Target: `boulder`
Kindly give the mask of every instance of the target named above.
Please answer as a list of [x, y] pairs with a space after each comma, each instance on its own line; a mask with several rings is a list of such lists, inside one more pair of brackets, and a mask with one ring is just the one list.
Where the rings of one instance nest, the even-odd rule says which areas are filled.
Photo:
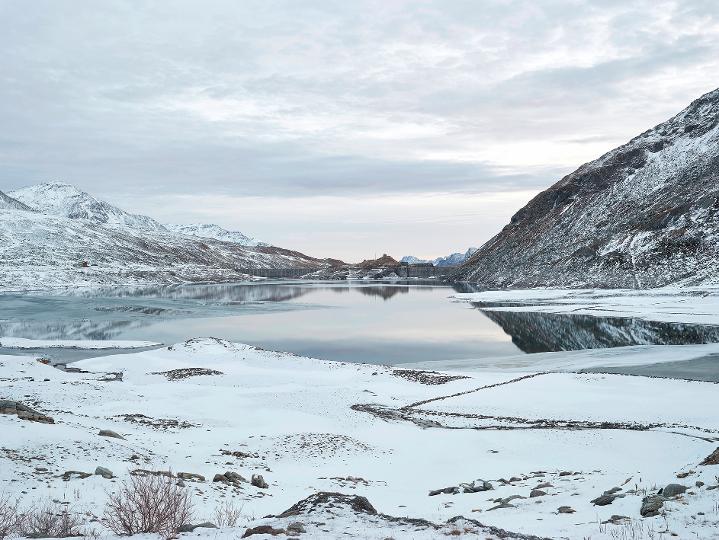
[[262, 525], [252, 528], [248, 528], [243, 535], [242, 538], [246, 538], [255, 535], [266, 535], [275, 536], [285, 534], [285, 529], [276, 529], [269, 525]]
[[177, 477], [183, 480], [189, 480], [193, 481], [204, 482], [205, 481], [205, 477], [199, 474], [194, 473], [180, 472], [178, 474], [177, 472]]
[[530, 492], [530, 498], [534, 498], [544, 496], [548, 495], [547, 494], [547, 493], [543, 491], [538, 489], [535, 489]]
[[216, 525], [210, 522], [204, 522], [197, 524], [184, 524], [179, 527], [177, 532], [182, 533], [189, 533], [193, 531], [198, 528], [214, 528], [214, 529], [218, 528]]
[[674, 497], [682, 494], [687, 491], [688, 487], [680, 484], [669, 484], [658, 493], [666, 498]]
[[307, 532], [303, 524], [299, 522], [294, 522], [289, 524], [286, 528], [288, 534], [292, 533], [295, 534], [299, 534]]
[[558, 514], [571, 514], [576, 512], [572, 507], [568, 506], [562, 506], [557, 509]]
[[111, 430], [104, 429], [99, 431], [98, 435], [105, 437], [121, 439], [124, 440], [125, 438], [119, 434]]
[[264, 479], [262, 475], [258, 474], [253, 474], [251, 478], [251, 485], [262, 489], [266, 489], [270, 487], [269, 486]]
[[230, 482], [238, 484], [244, 482], [245, 484], [248, 480], [241, 475], [237, 473], [229, 471], [227, 471], [224, 475]]
[[494, 489], [490, 482], [479, 479], [469, 483], [463, 483], [459, 486], [464, 493], [475, 493], [487, 491]]
[[664, 503], [664, 498], [660, 495], [651, 495], [643, 498], [642, 503], [640, 510], [640, 515], [643, 517], [651, 517], [659, 515], [659, 513]]
[[134, 476], [163, 476], [169, 478], [174, 478], [173, 472], [169, 471], [155, 470], [157, 471], [142, 469], [135, 469], [130, 471], [130, 474]]
[[104, 467], [98, 466], [96, 469], [94, 474], [97, 475], [101, 476], [106, 479], [110, 479], [114, 477], [112, 471]]
[[509, 503], [501, 503], [497, 505], [488, 509], [487, 511], [492, 511], [500, 509], [512, 508], [516, 508], [516, 506]]
[[602, 521], [602, 524], [612, 524], [617, 525], [627, 523], [631, 521], [631, 520], [628, 516], [618, 515], [612, 515], [608, 520]]
[[220, 482], [233, 485], [238, 487], [241, 483], [245, 483], [248, 481], [244, 477], [237, 473], [230, 471], [228, 471], [223, 474], [216, 474], [213, 478], [213, 482]]
[[700, 463], [700, 465], [704, 466], [715, 465], [719, 465], [719, 448], [717, 448], [717, 449]]
[[429, 491], [429, 496], [435, 496], [441, 494], [457, 494], [460, 492], [460, 488], [456, 486], [449, 486], [451, 487], [442, 488], [434, 490]]
[[610, 505], [614, 501], [616, 497], [610, 494], [604, 494], [591, 501], [591, 503], [597, 506], [603, 506]]
[[15, 415], [20, 419], [41, 423], [54, 424], [54, 419], [16, 401], [0, 399], [0, 414]]
[[72, 470], [67, 472], [63, 473], [62, 478], [65, 482], [75, 478], [80, 479], [84, 479], [92, 476], [92, 474], [87, 472], [77, 471]]

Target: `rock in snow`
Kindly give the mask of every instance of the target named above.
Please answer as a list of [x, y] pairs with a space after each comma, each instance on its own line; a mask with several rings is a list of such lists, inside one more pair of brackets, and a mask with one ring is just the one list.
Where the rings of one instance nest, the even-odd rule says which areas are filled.
[[702, 96], [673, 118], [634, 138], [628, 143], [581, 167], [538, 195], [512, 217], [511, 222], [496, 236], [484, 245], [455, 275], [461, 280], [476, 282], [489, 287], [580, 286], [647, 288], [674, 283], [687, 285], [716, 282], [719, 278], [719, 183], [719, 89]]

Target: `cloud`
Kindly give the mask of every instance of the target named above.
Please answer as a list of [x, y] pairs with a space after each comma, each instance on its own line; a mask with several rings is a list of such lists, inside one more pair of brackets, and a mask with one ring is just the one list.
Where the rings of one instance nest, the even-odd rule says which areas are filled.
[[236, 2], [228, 0], [157, 2], [76, 0], [6, 0], [0, 4], [0, 123], [0, 190], [54, 178], [73, 182], [101, 196], [125, 201], [128, 190], [141, 196], [204, 194], [231, 197], [299, 198], [333, 196], [354, 198], [404, 194], [418, 202], [425, 193], [473, 194], [535, 191], [672, 115], [717, 83], [709, 77], [719, 69], [719, 4], [709, 1], [651, 0], [485, 0], [358, 1], [350, 2], [272, 0]]

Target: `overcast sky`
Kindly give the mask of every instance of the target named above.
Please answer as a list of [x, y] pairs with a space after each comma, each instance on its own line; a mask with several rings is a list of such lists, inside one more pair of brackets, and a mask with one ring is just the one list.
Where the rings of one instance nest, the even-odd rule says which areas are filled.
[[0, 191], [49, 180], [64, 180], [131, 211], [145, 213], [167, 222], [211, 222], [314, 255], [356, 260], [387, 252], [397, 257], [408, 254], [432, 257], [478, 245], [493, 236], [526, 201], [565, 174], [678, 112], [698, 96], [719, 86], [719, 1], [546, 0], [210, 1], [0, 0]]

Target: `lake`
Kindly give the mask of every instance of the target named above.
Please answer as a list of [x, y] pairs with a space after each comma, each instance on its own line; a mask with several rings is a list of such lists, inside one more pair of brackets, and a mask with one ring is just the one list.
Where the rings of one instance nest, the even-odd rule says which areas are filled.
[[[405, 363], [512, 356], [516, 354], [644, 344], [682, 344], [719, 342], [718, 326], [653, 322], [621, 317], [606, 318], [483, 310], [482, 306], [453, 300], [449, 296], [462, 289], [447, 285], [362, 282], [260, 282], [236, 284], [130, 287], [0, 295], [0, 335], [36, 339], [147, 340], [170, 344], [194, 337], [209, 336], [324, 359], [397, 365]], [[42, 351], [57, 362], [98, 355], [98, 352], [49, 350]], [[0, 353], [18, 354], [22, 352], [0, 348]]]

